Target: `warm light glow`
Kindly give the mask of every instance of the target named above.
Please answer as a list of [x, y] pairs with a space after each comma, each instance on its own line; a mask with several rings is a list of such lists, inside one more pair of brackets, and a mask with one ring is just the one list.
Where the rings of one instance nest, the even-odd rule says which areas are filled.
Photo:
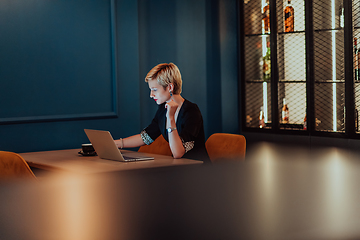
[[64, 232], [65, 237], [70, 240], [74, 239], [83, 239], [84, 232], [84, 227], [86, 221], [86, 217], [87, 213], [84, 210], [85, 203], [89, 200], [85, 198], [85, 195], [82, 187], [82, 181], [78, 178], [75, 177], [67, 179], [63, 180], [68, 182], [68, 187], [62, 196], [63, 198], [61, 199], [62, 203], [65, 207], [63, 209], [62, 216], [64, 221], [62, 222], [65, 224], [64, 229], [67, 229], [67, 232]]
[[329, 200], [323, 205], [327, 210], [324, 214], [326, 218], [329, 225], [330, 226], [338, 231], [342, 231], [347, 227], [346, 220], [350, 214], [351, 215], [354, 210], [350, 207], [347, 207], [352, 205], [353, 199], [354, 198], [348, 197], [353, 195], [349, 188], [353, 183], [348, 179], [352, 179], [347, 175], [352, 172], [349, 169], [349, 165], [353, 160], [343, 151], [336, 149], [329, 149], [327, 153], [323, 155], [321, 161], [326, 161], [326, 165], [324, 165], [323, 170], [326, 184], [324, 184], [323, 192], [327, 197], [325, 198]]
[[336, 83], [334, 83], [332, 84], [333, 92], [333, 130], [334, 132], [337, 131], [337, 116], [336, 107], [337, 103], [336, 98]]
[[268, 115], [267, 100], [267, 82], [263, 82], [263, 106], [264, 118], [264, 122], [267, 123]]
[[[263, 108], [264, 118], [264, 122], [267, 123], [268, 116], [267, 99], [267, 83], [265, 82], [263, 82]], [[262, 35], [262, 57], [266, 56], [267, 50], [267, 37], [266, 35]], [[263, 6], [261, 7], [265, 6], [265, 1], [263, 0], [262, 3]], [[264, 27], [263, 30], [264, 32]]]
[[332, 17], [332, 30], [333, 28], [332, 35], [332, 78], [333, 84], [332, 84], [333, 104], [333, 131], [337, 131], [337, 117], [336, 104], [337, 106], [336, 96], [337, 92], [336, 91], [336, 82], [335, 84], [336, 78], [336, 37], [334, 29], [335, 29], [336, 20], [335, 15], [336, 17], [335, 4], [335, 0], [333, 0], [331, 1], [332, 11], [331, 15]]
[[262, 55], [263, 57], [266, 56], [267, 48], [267, 43], [266, 39], [267, 37], [266, 35], [262, 35]]
[[[263, 107], [264, 119], [264, 123], [267, 123], [268, 116], [267, 99], [267, 83], [265, 82], [263, 82]], [[266, 35], [262, 35], [262, 57], [266, 56], [267, 50], [267, 37]], [[263, 11], [265, 6], [267, 5], [266, 0], [262, 0], [261, 3], [261, 12], [264, 13]], [[265, 34], [265, 28], [263, 20], [262, 23], [262, 34]]]

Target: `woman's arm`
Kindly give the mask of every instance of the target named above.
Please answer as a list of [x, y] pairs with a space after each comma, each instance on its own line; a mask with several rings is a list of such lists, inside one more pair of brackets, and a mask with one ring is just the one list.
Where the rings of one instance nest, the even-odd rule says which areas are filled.
[[115, 142], [118, 148], [128, 148], [139, 147], [145, 145], [145, 144], [142, 139], [140, 134], [136, 134], [138, 135], [135, 135], [122, 139], [115, 140]]
[[[169, 145], [174, 158], [181, 158], [185, 153], [185, 149], [182, 143], [182, 141], [179, 135], [177, 130], [173, 130], [172, 132], [168, 132]], [[171, 128], [176, 128], [176, 126], [175, 119], [170, 117], [167, 121], [168, 121], [168, 126]]]
[[139, 134], [131, 136], [126, 138], [115, 140], [116, 145], [120, 148], [130, 148], [143, 146], [147, 144], [151, 144], [161, 133], [159, 128], [158, 125], [157, 119], [158, 119], [160, 113], [159, 112], [164, 108], [159, 108], [154, 118], [148, 127], [147, 127]]
[[185, 153], [185, 149], [182, 143], [182, 141], [177, 130], [176, 129], [175, 113], [178, 107], [178, 104], [172, 100], [168, 102], [165, 106], [167, 109], [166, 118], [167, 116], [167, 128], [175, 129], [171, 132], [168, 132], [168, 136], [170, 149], [174, 158], [181, 158]]

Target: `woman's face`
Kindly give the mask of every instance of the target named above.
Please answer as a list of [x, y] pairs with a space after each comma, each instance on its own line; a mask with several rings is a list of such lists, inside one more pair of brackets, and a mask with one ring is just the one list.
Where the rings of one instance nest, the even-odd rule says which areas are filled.
[[149, 80], [148, 83], [150, 90], [150, 98], [153, 98], [156, 102], [159, 105], [167, 101], [171, 98], [169, 90], [169, 86], [167, 86], [164, 90], [164, 87], [158, 84], [157, 80]]

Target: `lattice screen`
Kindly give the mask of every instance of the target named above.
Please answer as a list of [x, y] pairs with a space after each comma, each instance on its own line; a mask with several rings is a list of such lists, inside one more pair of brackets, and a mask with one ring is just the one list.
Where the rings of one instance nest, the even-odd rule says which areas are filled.
[[[305, 58], [306, 54], [305, 49], [305, 10], [304, 1], [296, 0], [289, 1], [287, 0], [277, 0], [277, 10], [278, 36], [277, 38], [279, 79], [278, 88], [278, 104], [280, 125], [280, 129], [304, 129], [304, 121], [306, 113], [306, 63]], [[290, 24], [288, 19], [291, 19]]]
[[[271, 99], [277, 99], [278, 110], [279, 128], [284, 129], [302, 130], [306, 129], [307, 94], [306, 89], [309, 82], [306, 78], [306, 55], [305, 0], [272, 0], [271, 4], [276, 3], [276, 14], [277, 26], [269, 26], [269, 5], [268, 0], [244, 0], [245, 36], [245, 53], [246, 90], [246, 126], [254, 128], [270, 128], [271, 118]], [[353, 24], [353, 42], [354, 66], [345, 66], [344, 51], [345, 46], [344, 39], [344, 33], [345, 13], [343, 0], [313, 0], [313, 19], [314, 53], [313, 57], [314, 67], [314, 95], [315, 131], [332, 132], [345, 132], [345, 67], [354, 67], [354, 84], [355, 110], [355, 129], [360, 134], [358, 111], [360, 107], [360, 0], [352, 0]], [[273, 60], [277, 62], [278, 87], [278, 97], [271, 98], [271, 73], [267, 72]], [[271, 59], [269, 48], [270, 34], [276, 31], [277, 41], [276, 47], [277, 53], [277, 59]]]
[[314, 1], [314, 35], [315, 89], [315, 130], [319, 131], [338, 132], [343, 132], [345, 129], [345, 102], [344, 57], [344, 28], [343, 4], [342, 0], [337, 0], [331, 1], [325, 0], [319, 1]]
[[353, 40], [354, 38], [353, 46], [354, 52], [353, 50], [354, 58], [354, 79], [355, 101], [355, 129], [358, 134], [360, 130], [359, 125], [359, 119], [360, 101], [360, 1], [358, 0], [353, 0], [352, 4], [353, 16], [353, 24], [354, 28], [353, 33]]
[[269, 12], [263, 10], [267, 5], [265, 0], [249, 0], [244, 2], [245, 9], [244, 13], [245, 25], [245, 64], [246, 74], [245, 78], [246, 82], [246, 126], [255, 128], [264, 127], [268, 127], [271, 119], [271, 89], [270, 76], [271, 60], [269, 57], [269, 43], [270, 39], [269, 34], [264, 28], [264, 22], [263, 17]]

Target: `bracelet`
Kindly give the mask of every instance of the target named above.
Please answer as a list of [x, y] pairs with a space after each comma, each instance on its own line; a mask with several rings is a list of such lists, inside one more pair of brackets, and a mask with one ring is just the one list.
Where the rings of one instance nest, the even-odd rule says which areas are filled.
[[124, 146], [123, 142], [123, 138], [120, 138], [120, 147], [122, 150]]

